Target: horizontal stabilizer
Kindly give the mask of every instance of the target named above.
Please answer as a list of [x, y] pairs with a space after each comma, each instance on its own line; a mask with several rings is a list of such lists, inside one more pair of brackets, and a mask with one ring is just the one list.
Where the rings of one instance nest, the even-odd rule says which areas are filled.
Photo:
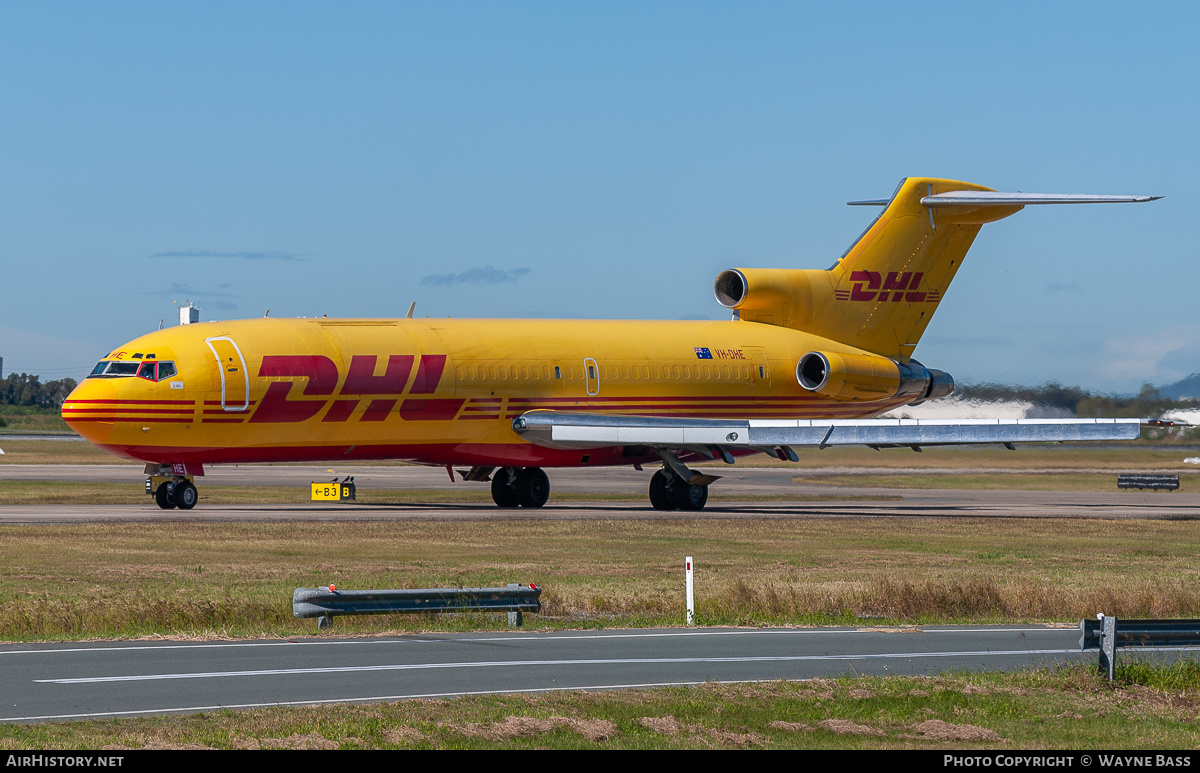
[[1142, 419], [964, 419], [960, 420], [924, 419], [701, 419], [629, 416], [549, 411], [529, 411], [513, 421], [513, 429], [539, 446], [564, 449], [580, 449], [630, 445], [672, 448], [768, 449], [778, 447], [807, 446], [825, 447], [846, 445], [899, 446], [1117, 440], [1137, 439]]
[[1115, 203], [1146, 202], [1162, 198], [1161, 196], [1121, 195], [1053, 194], [964, 190], [946, 192], [920, 198], [920, 203], [927, 207], [962, 206], [976, 207], [985, 206], [1017, 206], [1047, 204]]

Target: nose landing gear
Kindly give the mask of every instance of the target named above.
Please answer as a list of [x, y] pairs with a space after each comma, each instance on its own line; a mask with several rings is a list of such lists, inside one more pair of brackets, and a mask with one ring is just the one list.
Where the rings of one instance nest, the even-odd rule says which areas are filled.
[[184, 510], [189, 510], [195, 507], [198, 501], [198, 491], [189, 478], [185, 477], [164, 478], [159, 476], [152, 476], [146, 480], [146, 492], [153, 495], [158, 506], [163, 510], [178, 508]]

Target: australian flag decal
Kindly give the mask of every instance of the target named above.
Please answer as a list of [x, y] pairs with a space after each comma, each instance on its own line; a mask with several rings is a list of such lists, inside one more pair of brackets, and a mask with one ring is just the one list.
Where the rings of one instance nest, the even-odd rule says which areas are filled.
[[710, 349], [706, 347], [694, 347], [694, 350], [698, 359], [713, 359]]

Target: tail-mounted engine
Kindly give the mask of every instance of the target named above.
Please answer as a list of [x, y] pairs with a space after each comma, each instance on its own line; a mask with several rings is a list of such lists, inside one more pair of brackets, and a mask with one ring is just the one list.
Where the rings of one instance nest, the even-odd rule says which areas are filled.
[[828, 272], [805, 269], [758, 269], [743, 268], [726, 270], [719, 274], [714, 284], [714, 293], [720, 305], [735, 311], [738, 319], [801, 329], [813, 321], [814, 294], [816, 290], [818, 304], [831, 293]]
[[814, 351], [804, 355], [797, 363], [796, 376], [799, 383], [804, 389], [837, 401], [879, 400], [897, 397], [911, 397], [910, 405], [949, 395], [953, 390], [953, 380], [950, 374], [940, 370], [928, 369], [915, 361], [899, 363], [887, 358], [868, 354], [848, 354]]

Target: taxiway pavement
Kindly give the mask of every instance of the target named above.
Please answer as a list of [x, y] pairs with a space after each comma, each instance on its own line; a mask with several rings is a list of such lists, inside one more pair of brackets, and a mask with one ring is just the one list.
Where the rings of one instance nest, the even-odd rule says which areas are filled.
[[344, 640], [300, 637], [287, 641], [193, 642], [104, 642], [0, 645], [0, 722], [27, 722], [206, 711], [227, 708], [379, 701], [499, 693], [628, 688], [827, 677], [849, 674], [922, 675], [948, 670], [1010, 670], [1096, 658], [1078, 651], [1078, 629], [1027, 626], [944, 626], [919, 629], [682, 629], [442, 634]]

